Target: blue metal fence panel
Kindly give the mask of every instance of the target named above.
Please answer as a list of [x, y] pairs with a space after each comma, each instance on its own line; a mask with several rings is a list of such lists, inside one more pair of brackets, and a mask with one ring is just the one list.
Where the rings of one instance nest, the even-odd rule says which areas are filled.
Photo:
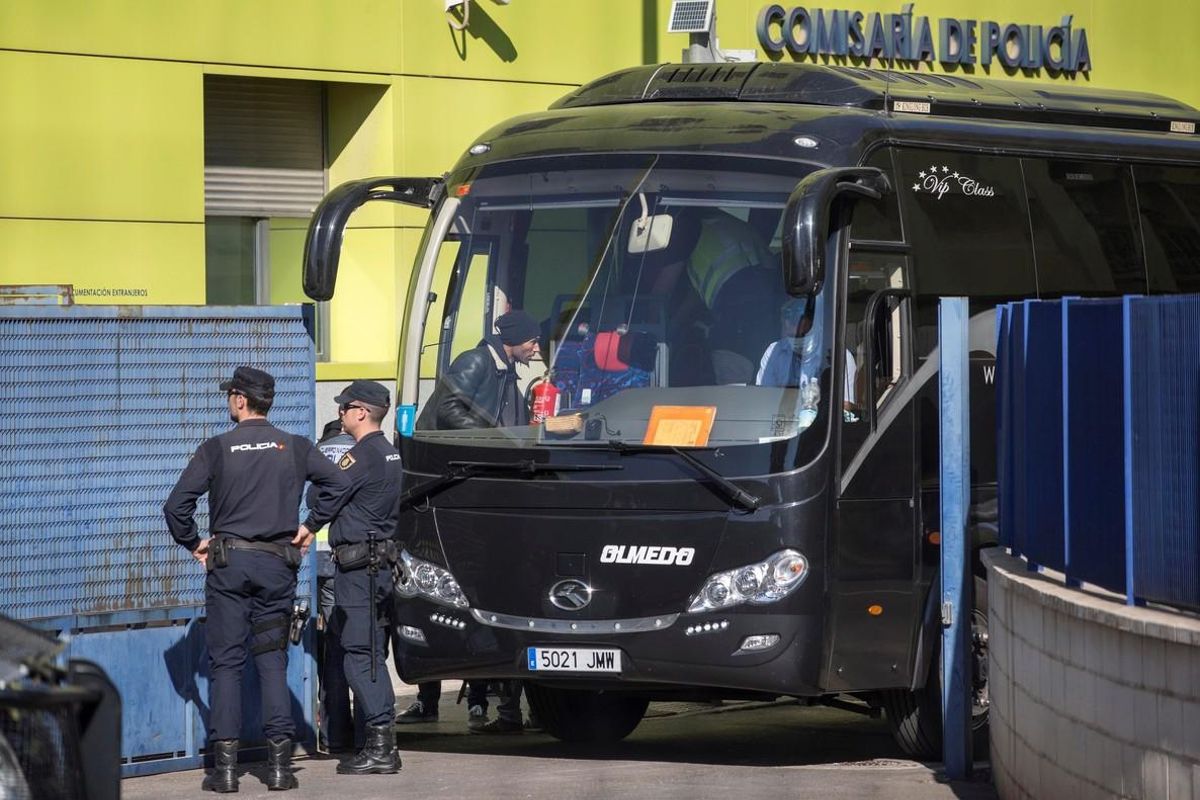
[[1125, 588], [1123, 389], [1122, 346], [1122, 301], [1118, 299], [1072, 299], [1064, 301], [1064, 412], [1066, 437], [1064, 503], [1065, 572], [1069, 582], [1085, 581], [1121, 593]]
[[1063, 511], [1062, 500], [1062, 394], [1061, 303], [1057, 301], [1029, 301], [1024, 303], [1025, 323], [1025, 346], [1023, 394], [1018, 398], [1024, 420], [1021, 432], [1023, 438], [1021, 471], [1023, 475], [1022, 517], [1018, 525], [1024, 533], [1022, 552], [1031, 563], [1062, 571], [1064, 563], [1062, 528]]
[[131, 631], [123, 629], [80, 633], [71, 638], [69, 656], [93, 661], [106, 667], [120, 690], [125, 710], [122, 729], [122, 756], [127, 759], [137, 757], [178, 758], [197, 753], [197, 737], [192, 717], [206, 702], [206, 696], [198, 694], [194, 678], [203, 662], [203, 653], [195, 636], [189, 636], [189, 632], [198, 627], [193, 619], [191, 623]]
[[997, 454], [997, 499], [1000, 545], [1011, 548], [1013, 544], [1013, 509], [1012, 420], [1013, 406], [1011, 393], [1012, 325], [1012, 303], [1007, 303], [996, 306], [996, 324], [997, 336], [995, 381]]
[[[299, 307], [0, 307], [0, 393], [8, 410], [0, 418], [0, 612], [54, 630], [75, 631], [71, 649], [95, 660], [109, 672], [125, 696], [127, 732], [123, 746], [129, 774], [155, 769], [132, 761], [175, 752], [175, 762], [192, 763], [205, 736], [187, 732], [199, 719], [187, 711], [191, 696], [203, 697], [203, 676], [192, 675], [187, 689], [165, 693], [141, 685], [167, 667], [166, 654], [152, 659], [145, 654], [166, 646], [179, 622], [199, 616], [204, 600], [204, 571], [168, 537], [160, 506], [200, 441], [230, 428], [226, 405], [217, 385], [241, 363], [269, 370], [278, 381], [271, 422], [287, 431], [312, 438], [314, 358], [307, 311]], [[289, 676], [304, 718], [312, 719], [312, 659], [296, 658]], [[313, 595], [314, 584], [311, 555], [300, 572], [301, 591]], [[201, 501], [197, 522], [207, 534], [207, 504]], [[54, 428], [40, 422], [48, 407], [57, 411]], [[247, 695], [257, 697], [257, 685], [246, 682]]]
[[1012, 399], [1011, 428], [1010, 436], [1011, 448], [1011, 525], [1012, 529], [1011, 544], [1013, 555], [1021, 555], [1027, 550], [1026, 507], [1026, 489], [1027, 483], [1025, 445], [1026, 408], [1022, 400], [1025, 395], [1026, 326], [1026, 303], [1019, 302], [1012, 305], [1011, 335], [1009, 366], [1009, 392]]
[[1129, 512], [1132, 572], [1131, 597], [1200, 609], [1200, 385], [1200, 298], [1193, 296], [1126, 298], [1127, 345], [1126, 396], [1129, 400], [1128, 464], [1126, 471], [1132, 503]]

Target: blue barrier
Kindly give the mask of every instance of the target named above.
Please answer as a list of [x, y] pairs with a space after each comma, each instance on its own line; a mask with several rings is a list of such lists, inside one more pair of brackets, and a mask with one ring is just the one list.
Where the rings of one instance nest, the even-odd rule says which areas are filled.
[[1011, 431], [1008, 439], [1012, 450], [1011, 476], [1013, 480], [1008, 488], [1011, 494], [1008, 504], [1011, 513], [1007, 521], [1002, 520], [1001, 524], [1010, 526], [1009, 539], [1012, 543], [1012, 552], [1017, 556], [1027, 551], [1026, 506], [1026, 488], [1030, 477], [1027, 470], [1025, 448], [1026, 407], [1021, 401], [1025, 396], [1026, 320], [1026, 307], [1024, 303], [1013, 303], [1011, 307], [1012, 317], [1010, 328], [1011, 341], [1009, 346], [1012, 351], [1007, 363], [1011, 370], [1005, 382], [1011, 398]]
[[[996, 325], [997, 337], [995, 382], [997, 441], [997, 481], [1000, 486], [1012, 488], [1014, 479], [1012, 436], [1013, 432], [1011, 388], [1012, 338], [1011, 328], [1013, 315], [1012, 304], [1007, 303], [996, 306]], [[1014, 514], [1012, 490], [998, 493], [997, 500], [998, 518], [1005, 521], [1012, 520]], [[1014, 525], [1001, 523], [999, 527], [999, 542], [1001, 546], [1013, 548], [1012, 531]]]
[[1066, 555], [1065, 575], [1071, 585], [1084, 581], [1121, 593], [1125, 588], [1124, 478], [1122, 323], [1122, 302], [1118, 299], [1064, 300], [1063, 361], [1063, 413], [1065, 438], [1063, 535]]
[[1200, 609], [1200, 296], [1026, 301], [1000, 306], [997, 319], [998, 487], [1002, 542], [1031, 563], [1061, 570], [1071, 586], [1085, 582], [1125, 594], [1129, 602], [1154, 602]]
[[1127, 351], [1125, 378], [1127, 406], [1127, 487], [1128, 527], [1126, 535], [1132, 578], [1127, 597], [1200, 608], [1200, 350], [1200, 297], [1126, 298], [1124, 303]]
[[1025, 301], [1024, 305], [1024, 324], [1023, 394], [1016, 399], [1023, 416], [1021, 457], [1025, 465], [1021, 509], [1023, 515], [1018, 523], [1023, 531], [1023, 552], [1031, 566], [1043, 566], [1062, 571], [1064, 566], [1063, 538], [1061, 532], [1063, 515], [1062, 486], [1062, 384], [1061, 312], [1059, 303]]
[[[6, 407], [0, 426], [0, 613], [70, 636], [68, 657], [93, 659], [107, 671], [122, 693], [125, 719], [122, 746], [125, 776], [197, 766], [205, 737], [207, 691], [203, 639], [204, 572], [168, 535], [160, 508], [198, 443], [231, 427], [219, 382], [243, 362], [263, 367], [277, 378], [277, 391], [270, 419], [284, 430], [312, 438], [314, 357], [306, 308], [26, 306], [0, 307], [0, 393]], [[314, 670], [311, 638], [292, 652], [289, 676], [303, 738], [312, 741]], [[258, 740], [257, 682], [250, 674], [244, 682], [246, 740]], [[300, 572], [301, 592], [315, 594], [312, 554]], [[196, 518], [202, 531], [207, 532], [207, 502], [202, 500]], [[47, 410], [53, 411], [53, 426], [45, 425]]]

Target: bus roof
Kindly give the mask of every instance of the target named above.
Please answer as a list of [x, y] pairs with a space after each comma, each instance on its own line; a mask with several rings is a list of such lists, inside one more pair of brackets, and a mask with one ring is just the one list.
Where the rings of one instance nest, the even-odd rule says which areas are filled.
[[1079, 126], [1195, 135], [1200, 112], [1184, 103], [1155, 94], [1094, 88], [1077, 84], [1063, 85], [984, 79], [963, 76], [796, 63], [759, 63], [645, 65], [617, 71], [583, 86], [556, 102], [551, 108], [564, 109], [619, 104], [709, 100], [812, 105], [1038, 124]]

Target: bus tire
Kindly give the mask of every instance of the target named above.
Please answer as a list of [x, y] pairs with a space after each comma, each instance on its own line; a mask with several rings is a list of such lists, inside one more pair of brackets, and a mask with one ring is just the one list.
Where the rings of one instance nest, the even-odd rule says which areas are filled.
[[[916, 691], [890, 690], [882, 693], [883, 705], [894, 739], [907, 756], [921, 760], [940, 760], [943, 750], [941, 707], [941, 636], [935, 636], [931, 650], [931, 661], [925, 686]], [[971, 730], [973, 757], [977, 759], [988, 753], [987, 620], [987, 583], [977, 575], [974, 579], [974, 600], [972, 618], [972, 645], [969, 657], [973, 686]]]
[[628, 736], [639, 724], [648, 706], [648, 699], [608, 692], [573, 690], [527, 683], [526, 692], [529, 703], [547, 733], [564, 742], [616, 742]]

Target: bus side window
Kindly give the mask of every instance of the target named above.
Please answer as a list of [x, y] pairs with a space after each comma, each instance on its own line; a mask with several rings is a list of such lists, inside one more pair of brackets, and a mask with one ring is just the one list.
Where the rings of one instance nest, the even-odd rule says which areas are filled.
[[1130, 168], [1126, 165], [1039, 159], [1023, 159], [1022, 163], [1027, 191], [1034, 245], [1038, 292], [1041, 297], [1075, 293], [1090, 296], [1147, 292], [1147, 282], [1136, 212], [1135, 193]]
[[907, 293], [906, 260], [903, 256], [868, 253], [853, 253], [850, 258], [846, 311], [844, 411], [850, 412], [844, 417], [849, 423], [863, 420], [869, 398], [873, 397], [877, 409], [901, 377], [907, 344], [899, 297]]
[[871, 432], [871, 420], [878, 418], [877, 411], [889, 402], [911, 358], [909, 307], [908, 258], [902, 255], [868, 252], [851, 249], [847, 282], [844, 346], [843, 409], [841, 432], [841, 465], [845, 470], [858, 454]]
[[896, 151], [897, 171], [895, 184], [900, 200], [906, 238], [912, 247], [911, 284], [914, 294], [914, 353], [920, 360], [928, 357], [937, 347], [937, 307], [940, 296], [971, 296], [972, 314], [1013, 297], [1037, 297], [1028, 207], [1019, 161], [1016, 157], [922, 149], [901, 148]]
[[904, 326], [903, 321], [904, 308], [902, 295], [890, 293], [879, 296], [871, 311], [870, 328], [871, 344], [869, 356], [871, 363], [864, 365], [863, 372], [869, 375], [870, 387], [863, 381], [865, 391], [861, 400], [865, 404], [873, 400], [876, 409], [881, 408], [903, 375]]
[[1149, 290], [1154, 293], [1167, 292], [1200, 293], [1200, 171], [1192, 167], [1177, 167], [1134, 165], [1134, 174], [1148, 273]]

